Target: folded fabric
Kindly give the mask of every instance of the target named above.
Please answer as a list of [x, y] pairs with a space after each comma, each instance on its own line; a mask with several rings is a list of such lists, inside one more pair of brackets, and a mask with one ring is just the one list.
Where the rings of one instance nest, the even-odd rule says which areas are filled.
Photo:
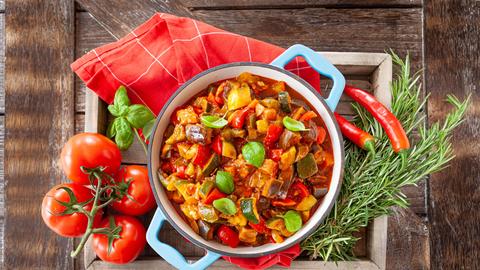
[[[183, 18], [163, 13], [157, 13], [153, 17], [126, 36], [115, 42], [94, 49], [71, 64], [72, 70], [84, 81], [86, 85], [103, 99], [106, 103], [111, 103], [118, 87], [124, 85], [132, 102], [143, 104], [150, 108], [156, 116], [173, 92], [180, 86], [198, 73], [218, 65], [235, 62], [256, 62], [269, 63], [284, 51], [284, 49], [264, 42], [219, 29], [207, 24], [188, 18]], [[301, 252], [298, 244], [279, 253], [255, 258], [239, 258], [223, 257], [228, 261], [246, 269], [264, 269], [276, 264], [287, 267]], [[297, 58], [286, 66], [286, 69], [303, 78], [319, 90], [319, 76], [303, 59]]]
[[[71, 68], [85, 83], [87, 87], [95, 92], [107, 103], [111, 103], [117, 88], [121, 85], [126, 86], [129, 96], [133, 103], [143, 104], [150, 108], [154, 114], [158, 113], [171, 95], [181, 85], [197, 74], [212, 67], [223, 64], [243, 61], [269, 63], [284, 51], [284, 49], [267, 43], [219, 29], [207, 24], [188, 18], [178, 17], [164, 13], [157, 13], [153, 17], [126, 36], [117, 41], [92, 50], [71, 64]], [[319, 75], [306, 64], [301, 58], [297, 58], [285, 68], [303, 78], [319, 90]]]

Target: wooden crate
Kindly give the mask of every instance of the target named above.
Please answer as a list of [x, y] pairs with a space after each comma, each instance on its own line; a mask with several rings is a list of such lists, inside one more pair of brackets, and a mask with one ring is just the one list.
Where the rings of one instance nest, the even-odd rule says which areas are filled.
[[[389, 84], [392, 78], [392, 63], [391, 58], [388, 54], [378, 53], [354, 53], [322, 52], [321, 54], [331, 61], [346, 77], [347, 83], [372, 92], [383, 103], [390, 106], [391, 94], [389, 90]], [[355, 261], [344, 261], [336, 263], [332, 262], [311, 261], [305, 256], [301, 256], [294, 261], [291, 266], [292, 269], [385, 269], [386, 259], [387, 227], [387, 217], [379, 217], [371, 222], [366, 230], [361, 230], [357, 236], [362, 238], [357, 244], [354, 250], [359, 259]], [[135, 262], [125, 265], [114, 265], [106, 263], [98, 259], [92, 249], [90, 241], [88, 241], [84, 253], [84, 264], [87, 269], [169, 269], [173, 268], [148, 247]], [[106, 104], [102, 101], [91, 91], [86, 92], [85, 131], [104, 133], [109, 120]], [[204, 251], [188, 242], [170, 226], [164, 226], [160, 234], [160, 239], [177, 248], [185, 257], [194, 261], [199, 257], [203, 256]], [[135, 141], [129, 150], [122, 152], [123, 164], [146, 164], [146, 157], [139, 143]], [[341, 100], [336, 111], [348, 118], [353, 113], [350, 104], [352, 100], [344, 96]], [[238, 269], [233, 265], [221, 259], [212, 265], [209, 269]], [[322, 89], [326, 89], [324, 95], [328, 95], [330, 81], [322, 78]], [[153, 212], [142, 218], [147, 227], [153, 214]], [[284, 268], [271, 268], [275, 270]]]

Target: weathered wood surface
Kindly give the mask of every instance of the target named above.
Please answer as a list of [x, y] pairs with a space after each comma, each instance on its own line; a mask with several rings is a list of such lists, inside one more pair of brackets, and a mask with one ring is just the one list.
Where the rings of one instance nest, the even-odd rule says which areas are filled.
[[423, 219], [417, 215], [410, 209], [404, 209], [395, 207], [391, 210], [393, 211], [392, 216], [389, 217], [388, 226], [387, 257], [387, 262], [386, 269], [410, 270], [415, 269], [430, 269], [429, 229]]
[[5, 198], [8, 206], [5, 211], [4, 260], [1, 269], [71, 269], [73, 261], [68, 254], [72, 248], [71, 240], [59, 237], [45, 227], [40, 215], [40, 204], [45, 193], [49, 188], [61, 181], [62, 177], [57, 162], [60, 147], [73, 133], [74, 112], [73, 75], [69, 70], [68, 65], [73, 59], [74, 37], [74, 8], [73, 1], [58, 1], [50, 0], [40, 1], [28, 0], [22, 1], [8, 0], [6, 15], [6, 71], [5, 92], [8, 115], [5, 119], [6, 138], [5, 143]]
[[374, 8], [383, 7], [389, 7], [393, 8], [402, 7], [422, 7], [422, 0], [361, 0], [363, 1], [355, 0], [299, 0], [295, 1], [283, 0], [240, 0], [236, 1], [226, 0], [185, 0], [181, 3], [189, 8], [200, 9], [234, 9], [257, 8], [271, 9], [272, 8], [291, 8], [314, 7], [341, 7], [345, 8], [366, 7]]
[[480, 149], [479, 137], [480, 99], [480, 1], [425, 1], [425, 48], [426, 88], [432, 92], [432, 96], [428, 105], [428, 109], [430, 122], [442, 119], [451, 108], [444, 103], [445, 96], [451, 92], [463, 99], [467, 94], [472, 94], [472, 103], [467, 113], [466, 121], [456, 130], [452, 140], [454, 152], [456, 157], [448, 168], [440, 173], [431, 176], [430, 181], [429, 221], [430, 219], [432, 269], [480, 269], [480, 227], [479, 223], [480, 215], [477, 209], [480, 204], [480, 161], [479, 157]]

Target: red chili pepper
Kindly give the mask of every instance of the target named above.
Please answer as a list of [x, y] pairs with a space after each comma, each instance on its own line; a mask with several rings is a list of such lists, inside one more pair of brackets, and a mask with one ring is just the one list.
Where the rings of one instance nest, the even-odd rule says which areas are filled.
[[240, 110], [235, 111], [232, 115], [231, 118], [230, 126], [231, 126], [234, 128], [242, 128], [245, 121], [245, 119], [248, 114], [249, 108], [247, 107]]
[[302, 198], [306, 197], [310, 195], [310, 191], [309, 190], [302, 182], [296, 181], [290, 188], [290, 192], [291, 190], [293, 195], [297, 194]]
[[317, 143], [319, 144], [323, 144], [324, 140], [325, 142], [326, 134], [326, 130], [322, 127], [318, 126], [317, 129]]
[[265, 139], [264, 140], [264, 144], [267, 146], [272, 146], [280, 137], [283, 131], [283, 128], [280, 126], [272, 124], [268, 127]]
[[410, 148], [410, 144], [405, 132], [401, 124], [397, 118], [381, 103], [373, 96], [365, 91], [357, 88], [352, 87], [347, 85], [345, 88], [345, 93], [357, 102], [362, 106], [366, 108], [372, 115], [382, 126], [389, 138], [392, 145], [393, 150], [397, 153]]
[[272, 206], [279, 207], [289, 207], [294, 206], [298, 203], [292, 199], [288, 198], [285, 199], [275, 200], [274, 199], [271, 203]]
[[212, 190], [205, 199], [204, 202], [206, 204], [211, 204], [217, 199], [223, 198], [227, 197], [227, 195], [221, 192], [216, 188]]
[[232, 229], [225, 225], [221, 225], [217, 231], [217, 235], [220, 240], [225, 244], [233, 248], [237, 247], [240, 241], [239, 238], [238, 233], [236, 232]]
[[337, 121], [340, 127], [342, 134], [359, 147], [366, 150], [373, 152], [374, 150], [374, 137], [368, 133], [362, 130], [351, 123], [346, 119], [336, 113], [334, 113]]
[[193, 161], [193, 164], [198, 165], [203, 167], [207, 162], [211, 155], [210, 148], [210, 147], [205, 145], [199, 144], [198, 147], [198, 149], [195, 157]]
[[222, 154], [222, 137], [219, 135], [217, 135], [214, 139], [212, 143], [212, 147], [214, 152], [220, 155]]
[[269, 158], [276, 162], [279, 162], [281, 160], [281, 156], [283, 152], [283, 149], [270, 149], [268, 152], [268, 154]]
[[256, 231], [259, 233], [265, 234], [270, 232], [270, 229], [267, 228], [265, 222], [265, 221], [261, 216], [258, 224], [254, 224], [253, 222], [249, 221], [249, 225]]

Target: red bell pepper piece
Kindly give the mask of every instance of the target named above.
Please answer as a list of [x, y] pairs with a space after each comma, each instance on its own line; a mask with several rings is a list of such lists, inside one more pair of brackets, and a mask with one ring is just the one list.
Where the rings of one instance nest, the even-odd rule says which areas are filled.
[[206, 204], [212, 204], [213, 202], [214, 201], [218, 199], [227, 197], [227, 195], [221, 192], [216, 188], [212, 190], [205, 199], [204, 202]]
[[177, 176], [184, 179], [187, 178], [186, 173], [185, 175], [186, 166], [184, 165], [179, 165], [181, 166], [176, 166], [176, 170]]
[[233, 248], [237, 247], [240, 242], [239, 237], [237, 232], [225, 225], [221, 225], [217, 231], [217, 235], [220, 240], [225, 244]]
[[281, 156], [283, 152], [283, 149], [273, 149], [269, 150], [268, 154], [269, 158], [276, 162], [279, 162], [281, 160]]
[[166, 173], [169, 174], [174, 172], [174, 168], [172, 164], [170, 163], [172, 162], [163, 162], [163, 164], [161, 166], [161, 170]]
[[222, 155], [222, 137], [219, 135], [217, 135], [214, 139], [212, 145], [213, 151], [219, 155]]
[[234, 128], [242, 128], [245, 121], [245, 119], [248, 114], [248, 111], [251, 109], [248, 107], [245, 108], [240, 110], [235, 111], [232, 115], [231, 118], [230, 126], [231, 126]]
[[208, 161], [211, 155], [210, 151], [210, 147], [205, 145], [199, 144], [198, 147], [197, 153], [193, 161], [193, 164], [198, 165], [203, 167]]
[[326, 130], [322, 127], [318, 126], [317, 129], [317, 143], [321, 145], [325, 141], [326, 135]]
[[259, 233], [264, 234], [271, 232], [269, 231], [271, 230], [266, 227], [265, 221], [261, 216], [258, 224], [254, 224], [254, 223], [249, 221], [249, 224], [251, 228], [252, 228]]
[[293, 195], [298, 194], [302, 199], [310, 195], [310, 191], [309, 190], [302, 182], [297, 181], [290, 187], [290, 191], [292, 191]]
[[266, 136], [264, 140], [264, 144], [267, 146], [272, 146], [280, 137], [283, 131], [283, 129], [281, 126], [275, 125], [270, 125], [267, 130]]
[[285, 199], [275, 200], [274, 199], [271, 203], [272, 206], [279, 207], [289, 207], [294, 206], [298, 203], [292, 199], [288, 198]]
[[316, 113], [312, 111], [309, 111], [305, 113], [300, 117], [299, 121], [304, 122], [311, 120], [313, 118], [317, 117], [317, 114]]

